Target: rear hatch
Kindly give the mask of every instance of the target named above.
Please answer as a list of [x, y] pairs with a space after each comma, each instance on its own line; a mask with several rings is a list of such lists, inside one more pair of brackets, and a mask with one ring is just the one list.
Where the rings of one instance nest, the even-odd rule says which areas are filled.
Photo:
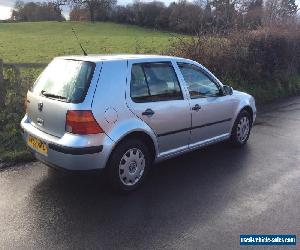
[[41, 74], [30, 91], [28, 91], [27, 98], [27, 113], [31, 121], [31, 124], [41, 130], [49, 134], [58, 137], [64, 136], [65, 130], [66, 114], [68, 110], [85, 109], [90, 109], [92, 100], [92, 97], [87, 97], [94, 91], [89, 90], [93, 77], [95, 69], [95, 63], [91, 62], [66, 59], [54, 59]]

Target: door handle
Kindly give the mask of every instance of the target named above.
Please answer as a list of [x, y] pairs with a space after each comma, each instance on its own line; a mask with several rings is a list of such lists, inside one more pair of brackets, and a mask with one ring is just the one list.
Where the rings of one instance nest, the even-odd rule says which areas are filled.
[[199, 111], [201, 108], [202, 107], [198, 104], [196, 104], [193, 108], [192, 106], [192, 110], [197, 111]]
[[154, 115], [155, 112], [151, 109], [149, 108], [145, 110], [142, 114], [142, 115], [146, 116], [150, 116]]

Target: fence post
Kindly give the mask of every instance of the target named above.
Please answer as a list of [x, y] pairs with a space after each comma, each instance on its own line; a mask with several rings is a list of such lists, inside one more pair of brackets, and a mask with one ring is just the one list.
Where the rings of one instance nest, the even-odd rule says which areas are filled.
[[4, 83], [3, 68], [3, 61], [4, 60], [0, 59], [0, 108], [4, 106], [4, 92], [5, 88]]

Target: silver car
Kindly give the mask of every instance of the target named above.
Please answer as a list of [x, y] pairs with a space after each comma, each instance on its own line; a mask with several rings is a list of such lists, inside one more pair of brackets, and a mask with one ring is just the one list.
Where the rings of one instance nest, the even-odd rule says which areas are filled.
[[254, 98], [248, 94], [234, 90], [230, 87], [222, 84], [211, 72], [197, 62], [182, 58], [163, 56], [137, 55], [117, 55], [109, 56], [96, 55], [92, 56], [69, 56], [55, 58], [42, 73], [27, 94], [26, 105], [26, 114], [21, 123], [23, 137], [37, 159], [50, 166], [72, 170], [106, 169], [109, 181], [115, 189], [126, 192], [137, 188], [143, 181], [152, 163], [173, 157], [219, 141], [230, 140], [233, 145], [242, 146], [247, 142], [252, 125], [256, 117], [256, 110]]

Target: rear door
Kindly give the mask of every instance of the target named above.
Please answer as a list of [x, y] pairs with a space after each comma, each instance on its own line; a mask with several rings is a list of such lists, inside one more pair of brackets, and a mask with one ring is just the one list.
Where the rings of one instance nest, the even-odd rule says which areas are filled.
[[183, 93], [172, 63], [171, 61], [165, 61], [163, 62], [131, 63], [129, 65], [130, 74], [129, 79], [130, 86], [129, 95], [127, 99], [128, 106], [137, 116], [148, 124], [156, 134], [158, 140], [159, 150], [160, 153], [171, 153], [181, 149], [185, 149], [188, 148], [190, 128], [191, 124], [190, 115], [189, 103], [184, 97]]
[[27, 98], [27, 113], [32, 125], [41, 130], [51, 135], [62, 137], [65, 132], [65, 128], [66, 114], [68, 110], [91, 109], [92, 98], [94, 89], [98, 78], [99, 65], [97, 69], [95, 63], [82, 61], [59, 59], [55, 59], [50, 63], [37, 80], [31, 91], [28, 91]]

